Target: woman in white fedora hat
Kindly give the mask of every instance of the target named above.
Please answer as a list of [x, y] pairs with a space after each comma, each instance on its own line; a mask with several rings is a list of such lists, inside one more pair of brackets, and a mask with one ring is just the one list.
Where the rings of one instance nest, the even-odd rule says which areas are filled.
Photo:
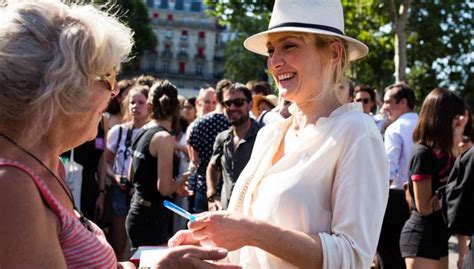
[[249, 50], [268, 57], [267, 66], [283, 98], [292, 102], [292, 116], [285, 120], [267, 126], [260, 130], [250, 160], [240, 176], [233, 191], [228, 211], [196, 214], [196, 220], [188, 224], [189, 230], [179, 232], [170, 240], [169, 245], [191, 244], [216, 245], [230, 250], [231, 261], [248, 268], [369, 268], [375, 253], [388, 195], [388, 164], [381, 137], [372, 119], [363, 113], [361, 105], [356, 103], [346, 104], [348, 87], [344, 72], [351, 61], [365, 56], [369, 49], [362, 43], [345, 35], [342, 8], [339, 1], [329, 0], [276, 0], [268, 31], [251, 36], [243, 44]]

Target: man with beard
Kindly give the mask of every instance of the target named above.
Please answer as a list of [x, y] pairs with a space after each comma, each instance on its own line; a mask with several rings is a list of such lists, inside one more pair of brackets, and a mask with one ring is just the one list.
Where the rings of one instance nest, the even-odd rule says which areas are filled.
[[[223, 105], [225, 114], [232, 126], [228, 129], [218, 134], [215, 141], [213, 149], [213, 154], [209, 162], [206, 175], [207, 183], [207, 195], [209, 210], [213, 211], [227, 208], [234, 185], [243, 169], [246, 165], [251, 155], [257, 133], [260, 127], [256, 121], [248, 116], [252, 106], [252, 99], [251, 92], [243, 84], [235, 83], [223, 90], [222, 106]], [[218, 188], [220, 181], [222, 175], [223, 181], [221, 195], [219, 195]]]

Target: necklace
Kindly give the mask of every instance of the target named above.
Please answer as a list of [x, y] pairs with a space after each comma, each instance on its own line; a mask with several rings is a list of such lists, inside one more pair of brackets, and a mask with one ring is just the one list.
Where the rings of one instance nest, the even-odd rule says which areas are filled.
[[65, 184], [64, 180], [60, 175], [58, 176], [46, 165], [36, 156], [32, 153], [14, 141], [14, 140], [2, 133], [0, 133], [1, 138], [2, 137], [15, 146], [21, 150], [36, 161], [39, 164], [48, 171], [48, 172], [58, 183], [67, 195], [70, 200], [72, 203], [75, 211], [79, 213], [79, 220], [84, 227], [90, 231], [92, 232], [92, 228], [89, 222], [81, 212], [76, 208], [72, 194], [68, 188]]

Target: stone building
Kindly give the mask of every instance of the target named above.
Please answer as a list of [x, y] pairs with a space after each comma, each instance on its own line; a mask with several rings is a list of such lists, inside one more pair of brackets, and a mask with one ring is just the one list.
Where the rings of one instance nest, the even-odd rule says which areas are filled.
[[217, 80], [222, 77], [224, 65], [224, 42], [221, 34], [224, 29], [217, 24], [217, 19], [205, 14], [206, 7], [201, 0], [144, 0], [151, 20], [152, 28], [157, 37], [157, 45], [155, 49], [145, 54], [140, 63], [140, 72], [153, 75], [159, 78], [171, 80], [185, 95], [194, 95], [199, 88], [207, 84], [214, 86]]

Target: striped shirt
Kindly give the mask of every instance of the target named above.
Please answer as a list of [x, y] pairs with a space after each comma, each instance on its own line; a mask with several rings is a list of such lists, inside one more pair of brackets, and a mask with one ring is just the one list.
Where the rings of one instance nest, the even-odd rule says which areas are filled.
[[0, 159], [0, 167], [14, 167], [23, 171], [31, 177], [38, 188], [42, 197], [46, 204], [56, 215], [60, 222], [60, 227], [59, 240], [68, 268], [117, 268], [117, 261], [113, 250], [107, 241], [101, 229], [93, 223], [89, 222], [92, 228], [92, 232], [86, 229], [81, 223], [79, 219], [79, 213], [75, 211], [72, 213], [61, 204], [53, 195], [43, 180], [36, 175], [30, 168], [21, 163], [12, 160]]

